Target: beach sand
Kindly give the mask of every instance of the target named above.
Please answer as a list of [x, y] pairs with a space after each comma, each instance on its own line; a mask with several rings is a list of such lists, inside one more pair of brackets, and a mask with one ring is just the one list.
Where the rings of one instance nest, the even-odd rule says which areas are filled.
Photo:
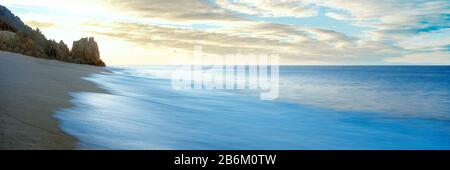
[[66, 134], [58, 127], [58, 123], [53, 116], [54, 111], [63, 108], [71, 107], [69, 92], [83, 91], [96, 92], [104, 92], [93, 83], [80, 78], [95, 73], [99, 73], [106, 70], [100, 67], [66, 63], [54, 60], [41, 59], [8, 52], [0, 51], [0, 149], [75, 149], [76, 145], [76, 139]]

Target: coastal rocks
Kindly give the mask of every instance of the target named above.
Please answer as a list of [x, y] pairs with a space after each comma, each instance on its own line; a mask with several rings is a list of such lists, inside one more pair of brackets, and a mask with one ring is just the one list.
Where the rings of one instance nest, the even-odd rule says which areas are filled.
[[0, 21], [0, 30], [4, 30], [14, 32], [16, 32], [16, 29], [12, 27], [8, 24], [4, 22]]
[[13, 14], [5, 7], [0, 5], [0, 50], [9, 51], [23, 54], [34, 57], [50, 59], [54, 59], [66, 62], [99, 66], [105, 66], [105, 63], [101, 60], [98, 46], [94, 39], [95, 38], [83, 38], [78, 41], [73, 42], [72, 50], [71, 51], [63, 41], [57, 42], [54, 40], [48, 40], [41, 32], [38, 28], [34, 30], [22, 22], [18, 17]]
[[60, 44], [53, 40], [51, 40], [46, 42], [45, 43], [45, 52], [49, 58], [55, 59], [63, 61], [70, 62], [68, 57], [70, 54], [68, 47], [61, 40]]
[[89, 38], [83, 38], [77, 41], [74, 41], [73, 44], [71, 52], [72, 52], [72, 56], [73, 56], [80, 60], [78, 61], [82, 64], [88, 64], [92, 65], [103, 66], [105, 65], [103, 61], [101, 60], [97, 43], [92, 36]]

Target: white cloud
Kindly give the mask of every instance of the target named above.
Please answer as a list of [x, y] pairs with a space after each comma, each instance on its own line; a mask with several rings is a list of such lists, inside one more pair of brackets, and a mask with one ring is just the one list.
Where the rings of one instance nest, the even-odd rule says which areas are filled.
[[354, 21], [354, 24], [366, 26], [375, 28], [377, 30], [381, 30], [387, 33], [391, 32], [393, 33], [404, 32], [413, 33], [430, 31], [439, 27], [449, 27], [450, 25], [449, 21], [450, 17], [450, 2], [446, 0], [437, 0], [433, 1], [423, 0], [399, 0], [395, 1], [389, 0], [375, 0], [355, 1], [333, 0], [324, 1], [320, 0], [316, 1], [317, 5], [335, 9], [335, 11], [328, 14], [328, 16], [335, 18]]
[[305, 4], [300, 1], [288, 0], [279, 1], [259, 0], [219, 0], [215, 2], [221, 7], [238, 13], [253, 15], [264, 17], [308, 17], [317, 15], [318, 11], [316, 7], [311, 4]]

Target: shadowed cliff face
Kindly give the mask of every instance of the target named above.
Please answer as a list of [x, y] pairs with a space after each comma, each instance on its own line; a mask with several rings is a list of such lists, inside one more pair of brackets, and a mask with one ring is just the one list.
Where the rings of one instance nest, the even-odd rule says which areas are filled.
[[24, 24], [18, 17], [13, 14], [5, 7], [0, 5], [0, 21], [1, 29], [4, 30], [10, 30], [16, 32], [16, 31], [27, 32], [32, 30], [32, 29]]
[[18, 17], [13, 14], [5, 7], [0, 5], [0, 50], [9, 51], [41, 58], [54, 59], [66, 62], [82, 64], [86, 64], [100, 66], [105, 66], [105, 63], [100, 59], [100, 55], [97, 43], [95, 42], [94, 38], [82, 38], [79, 40], [73, 42], [72, 50], [71, 51], [63, 41], [57, 42], [53, 40], [49, 40], [42, 34], [38, 28], [35, 30], [24, 24]]

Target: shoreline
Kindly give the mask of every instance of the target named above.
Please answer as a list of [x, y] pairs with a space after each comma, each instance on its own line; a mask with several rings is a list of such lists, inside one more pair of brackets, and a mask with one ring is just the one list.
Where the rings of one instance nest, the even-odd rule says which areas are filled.
[[92, 92], [106, 93], [106, 91], [98, 87], [92, 82], [81, 78], [91, 74], [104, 72], [104, 68], [86, 65], [67, 63], [55, 60], [42, 59], [4, 51], [0, 51], [0, 149], [72, 149], [76, 149], [76, 138], [69, 135], [62, 131], [59, 126], [59, 122], [53, 116], [55, 111], [59, 109], [71, 107], [69, 92], [85, 91]]

